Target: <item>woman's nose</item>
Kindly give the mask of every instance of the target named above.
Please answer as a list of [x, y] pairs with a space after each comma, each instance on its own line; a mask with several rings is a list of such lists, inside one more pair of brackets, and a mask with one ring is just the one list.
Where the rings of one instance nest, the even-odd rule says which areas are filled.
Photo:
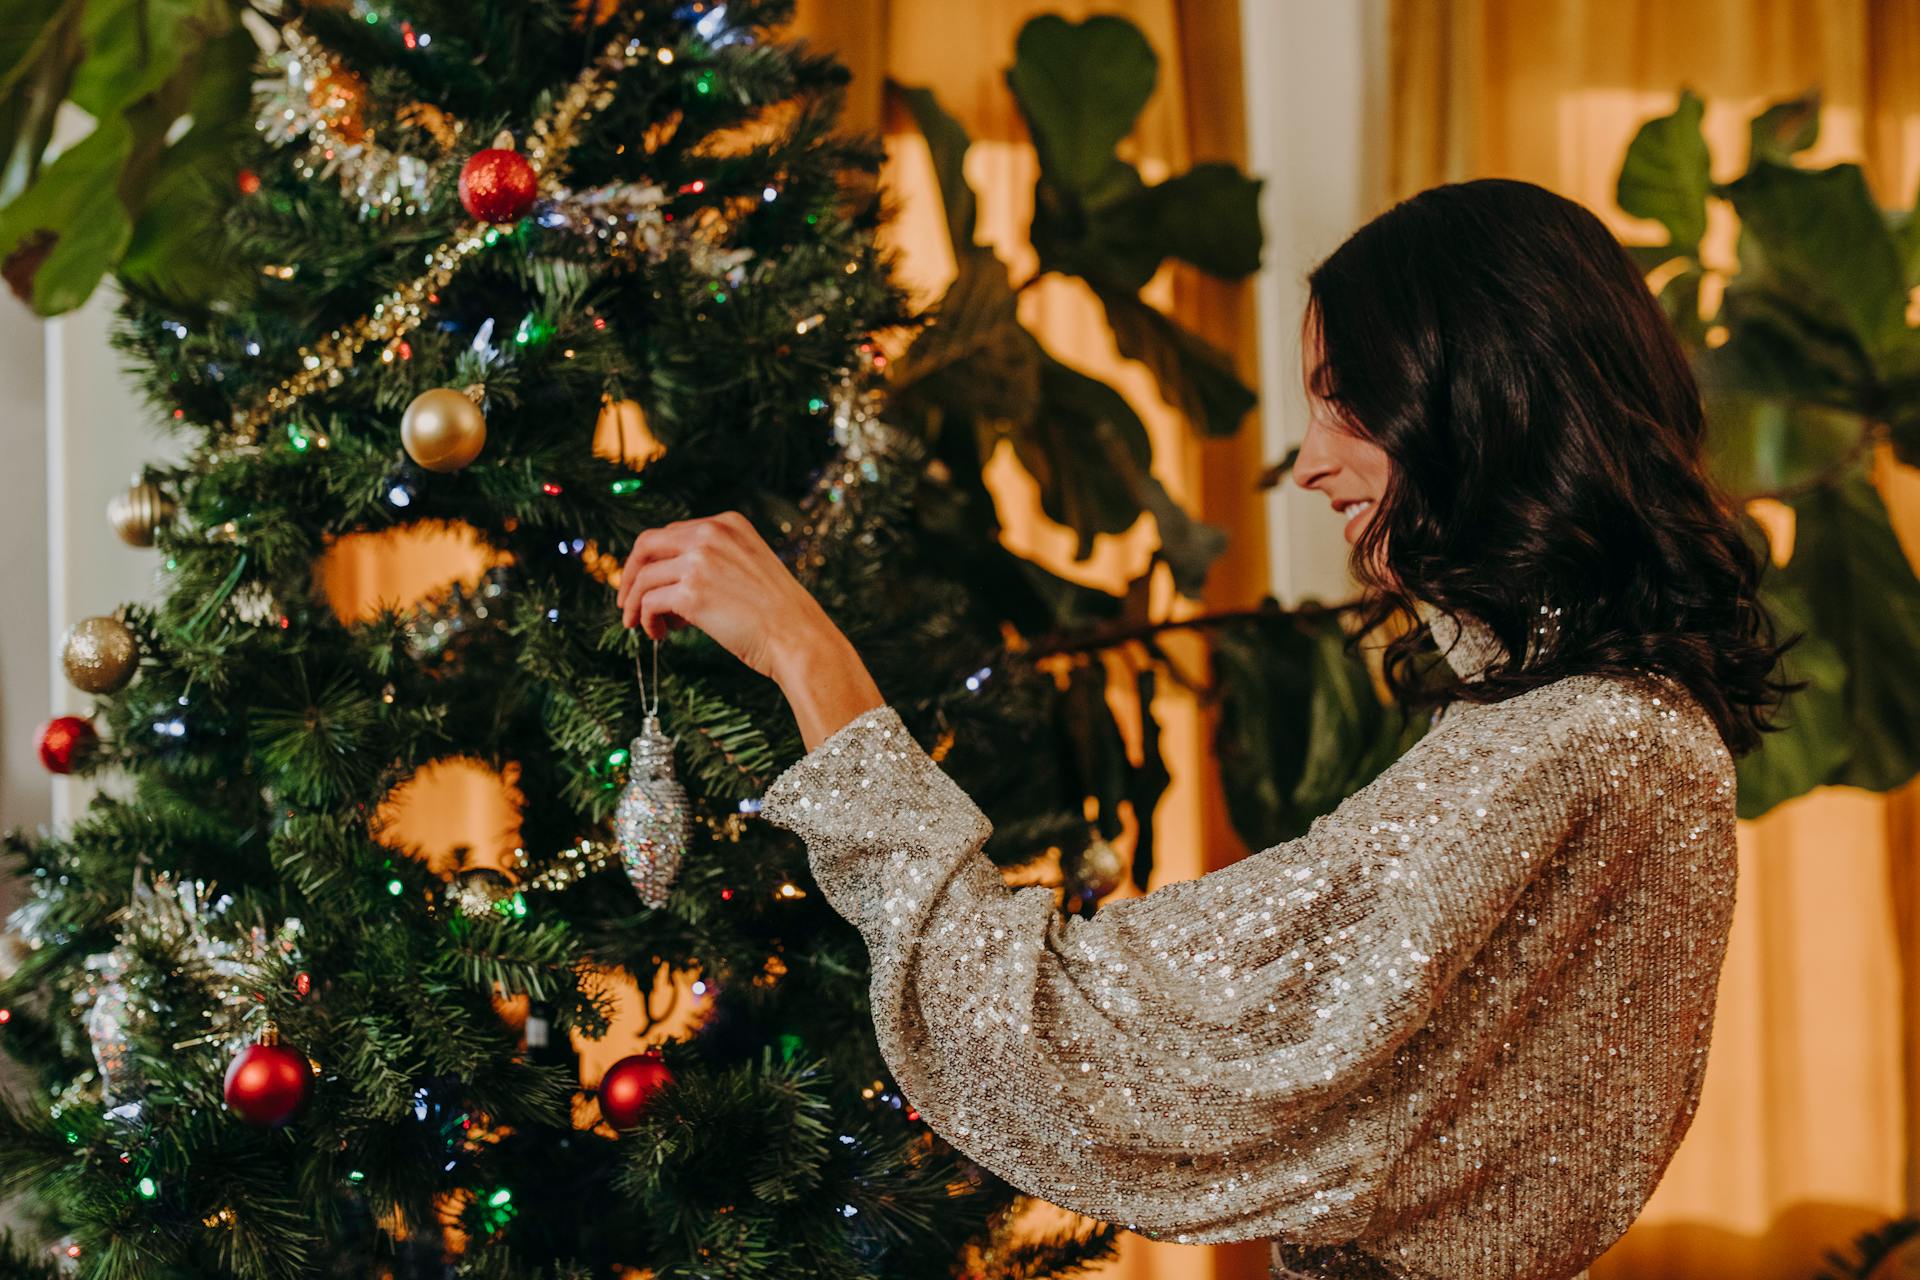
[[1318, 483], [1338, 470], [1337, 464], [1323, 448], [1322, 433], [1316, 425], [1310, 423], [1298, 449], [1291, 473], [1294, 482], [1305, 490], [1317, 487]]

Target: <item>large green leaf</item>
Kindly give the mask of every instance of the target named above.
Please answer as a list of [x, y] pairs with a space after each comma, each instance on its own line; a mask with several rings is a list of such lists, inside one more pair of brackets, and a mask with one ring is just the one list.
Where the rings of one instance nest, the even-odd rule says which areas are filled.
[[1794, 155], [1812, 146], [1818, 140], [1820, 96], [1816, 90], [1796, 98], [1772, 104], [1752, 121], [1750, 128], [1749, 166], [1765, 161], [1783, 165], [1791, 163]]
[[963, 126], [942, 108], [931, 91], [923, 87], [895, 86], [928, 144], [943, 203], [951, 241], [957, 255], [973, 249], [976, 224], [976, 198], [965, 178], [963, 161], [971, 142]]
[[1734, 392], [1708, 395], [1705, 399], [1708, 426], [1706, 456], [1709, 470], [1728, 492], [1743, 499], [1770, 494], [1811, 482], [1836, 468], [1859, 446], [1870, 426], [1865, 417], [1850, 410], [1830, 407], [1784, 395]]
[[1017, 321], [1017, 297], [1007, 280], [1005, 268], [989, 248], [974, 246], [957, 254], [957, 275], [935, 310], [935, 323], [921, 331], [891, 371], [894, 409], [902, 418], [924, 423], [928, 437], [937, 434], [940, 418], [1023, 424], [1031, 420], [1040, 397], [1040, 345]]
[[1201, 596], [1210, 566], [1224, 551], [1228, 540], [1223, 528], [1196, 520], [1171, 497], [1159, 480], [1138, 462], [1111, 423], [1101, 419], [1093, 424], [1100, 451], [1114, 471], [1129, 486], [1135, 502], [1153, 515], [1161, 541], [1159, 556], [1169, 564], [1176, 590], [1194, 600]]
[[1025, 117], [1042, 167], [1050, 179], [1098, 208], [1115, 177], [1115, 147], [1130, 131], [1152, 93], [1157, 79], [1157, 56], [1139, 28], [1121, 18], [1101, 14], [1076, 24], [1050, 13], [1030, 20], [1016, 38], [1016, 60], [1006, 77]]
[[190, 129], [164, 151], [118, 270], [121, 277], [151, 292], [190, 303], [220, 294], [230, 299], [244, 296], [255, 279], [224, 256], [218, 222], [233, 193], [233, 170], [237, 144], [250, 130], [251, 71], [259, 48], [247, 29], [237, 26], [198, 49], [185, 74], [191, 76]]
[[1142, 765], [1130, 769], [1126, 797], [1136, 817], [1136, 841], [1131, 873], [1132, 883], [1142, 892], [1147, 891], [1154, 862], [1154, 819], [1157, 803], [1171, 781], [1159, 746], [1160, 728], [1152, 713], [1152, 703], [1157, 677], [1152, 665], [1144, 665], [1136, 674], [1136, 695], [1142, 731]]
[[1107, 699], [1107, 667], [1101, 662], [1075, 665], [1057, 708], [1062, 733], [1069, 743], [1075, 770], [1084, 794], [1093, 796], [1097, 802], [1097, 825], [1102, 837], [1112, 841], [1122, 833], [1119, 804], [1126, 796], [1131, 768], [1123, 738]]
[[1706, 200], [1710, 191], [1709, 154], [1701, 129], [1704, 102], [1690, 90], [1683, 90], [1673, 114], [1643, 123], [1630, 144], [1616, 186], [1616, 202], [1629, 214], [1659, 221], [1668, 230], [1673, 248], [1695, 257], [1706, 228]]
[[[1756, 242], [1764, 257], [1764, 271], [1770, 286], [1846, 327], [1864, 351], [1883, 364], [1906, 338], [1904, 268], [1895, 242], [1857, 164], [1840, 164], [1816, 171], [1761, 162], [1724, 189], [1740, 214], [1744, 235]], [[1751, 268], [1743, 258], [1742, 275]]]
[[1424, 733], [1425, 717], [1407, 717], [1380, 700], [1365, 664], [1347, 652], [1338, 613], [1314, 609], [1291, 615], [1275, 609], [1273, 618], [1213, 633], [1213, 669], [1222, 700], [1215, 742], [1229, 814], [1239, 834], [1251, 848], [1265, 848], [1303, 833], [1314, 820], [1371, 780]]
[[1914, 655], [1920, 654], [1920, 588], [1875, 488], [1860, 474], [1793, 499], [1796, 527], [1793, 556], [1780, 577], [1788, 589], [1800, 592], [1806, 617], [1847, 666], [1845, 700], [1852, 756], [1829, 780], [1879, 791], [1900, 785], [1920, 771], [1920, 681], [1914, 680]]
[[1095, 287], [1104, 306], [1120, 352], [1147, 365], [1154, 374], [1163, 397], [1205, 435], [1219, 437], [1233, 435], [1256, 402], [1255, 394], [1240, 380], [1227, 354], [1189, 331], [1132, 292]]
[[1010, 435], [1017, 455], [1038, 486], [1043, 509], [1050, 518], [1076, 532], [1076, 559], [1090, 556], [1095, 534], [1125, 532], [1139, 517], [1144, 508], [1131, 482], [1106, 462], [1097, 428], [1105, 423], [1142, 473], [1150, 467], [1151, 444], [1143, 424], [1118, 391], [1041, 353], [1039, 402], [1030, 422], [1015, 428]]
[[177, 73], [186, 59], [207, 39], [230, 29], [231, 21], [221, 0], [86, 0], [82, 33], [88, 54], [75, 75], [71, 95], [73, 101], [98, 119], [122, 110], [159, 89]]
[[[118, 193], [120, 179], [133, 145], [133, 134], [124, 119], [114, 115], [102, 121], [93, 132], [62, 153], [21, 195], [0, 211], [0, 259], [6, 260], [9, 282], [30, 295], [35, 310], [46, 316], [81, 306], [124, 249], [131, 234], [131, 221]], [[44, 251], [45, 257], [34, 267], [28, 260]]]
[[[1147, 187], [1094, 215], [1094, 236], [1116, 256], [1143, 259], [1152, 252], [1155, 269], [1166, 256], [1176, 257], [1218, 277], [1238, 280], [1259, 270], [1263, 238], [1259, 207], [1260, 180], [1249, 177], [1228, 163], [1206, 163], [1158, 184]], [[1152, 278], [1150, 269], [1140, 283]]]
[[82, 12], [71, 0], [12, 0], [0, 21], [0, 203], [12, 199], [37, 173], [52, 136], [59, 107], [67, 97], [75, 70], [85, 53], [80, 34]]
[[1847, 665], [1831, 642], [1817, 632], [1803, 593], [1772, 571], [1760, 595], [1782, 639], [1798, 634], [1802, 637], [1782, 658], [1781, 675], [1791, 681], [1807, 681], [1807, 686], [1786, 698], [1775, 721], [1781, 728], [1764, 736], [1760, 748], [1737, 760], [1737, 810], [1742, 818], [1755, 818], [1779, 804], [1831, 781], [1852, 754], [1852, 736], [1846, 702]]

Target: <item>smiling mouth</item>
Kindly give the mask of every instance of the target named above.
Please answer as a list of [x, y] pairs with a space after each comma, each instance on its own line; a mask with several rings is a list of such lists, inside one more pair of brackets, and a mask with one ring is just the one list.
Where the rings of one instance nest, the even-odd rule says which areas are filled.
[[1374, 506], [1372, 499], [1359, 499], [1336, 502], [1332, 505], [1335, 511], [1346, 516], [1345, 530], [1350, 531], [1361, 517]]

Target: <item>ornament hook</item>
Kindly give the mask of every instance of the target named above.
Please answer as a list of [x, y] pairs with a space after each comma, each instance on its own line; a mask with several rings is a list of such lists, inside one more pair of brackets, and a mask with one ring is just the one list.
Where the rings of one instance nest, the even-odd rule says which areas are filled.
[[658, 669], [659, 641], [649, 636], [653, 658], [653, 701], [651, 706], [647, 705], [646, 695], [648, 683], [641, 670], [641, 659], [639, 655], [635, 655], [636, 676], [640, 690], [643, 710], [650, 719], [656, 714], [659, 701], [659, 676]]

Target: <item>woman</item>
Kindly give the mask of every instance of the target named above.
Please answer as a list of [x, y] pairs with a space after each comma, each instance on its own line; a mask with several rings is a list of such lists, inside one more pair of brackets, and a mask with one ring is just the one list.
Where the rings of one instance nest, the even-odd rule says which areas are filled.
[[[1311, 274], [1304, 340], [1311, 419], [1292, 474], [1343, 512], [1368, 626], [1424, 616], [1386, 647], [1386, 679], [1404, 705], [1442, 705], [1430, 732], [1396, 764], [1300, 836], [1206, 875], [1063, 919], [1046, 887], [1009, 888], [981, 850], [992, 824], [912, 739], [843, 636], [737, 513], [681, 522], [640, 536], [620, 582], [625, 620], [657, 638], [673, 625], [697, 625], [786, 689], [810, 750], [768, 789], [761, 815], [803, 837], [826, 896], [867, 938], [878, 1041], [905, 1097], [954, 1146], [1024, 1191], [1150, 1236], [1194, 1243], [1270, 1237], [1275, 1276], [1469, 1280], [1567, 1280], [1622, 1235], [1656, 1186], [1696, 1107], [1735, 894], [1735, 755], [1753, 748], [1781, 694], [1771, 625], [1754, 597], [1760, 562], [1699, 467], [1703, 410], [1683, 353], [1629, 257], [1590, 212], [1533, 184], [1488, 180], [1429, 189], [1365, 225]], [[1428, 644], [1445, 652], [1450, 679], [1416, 685], [1413, 662]]]

